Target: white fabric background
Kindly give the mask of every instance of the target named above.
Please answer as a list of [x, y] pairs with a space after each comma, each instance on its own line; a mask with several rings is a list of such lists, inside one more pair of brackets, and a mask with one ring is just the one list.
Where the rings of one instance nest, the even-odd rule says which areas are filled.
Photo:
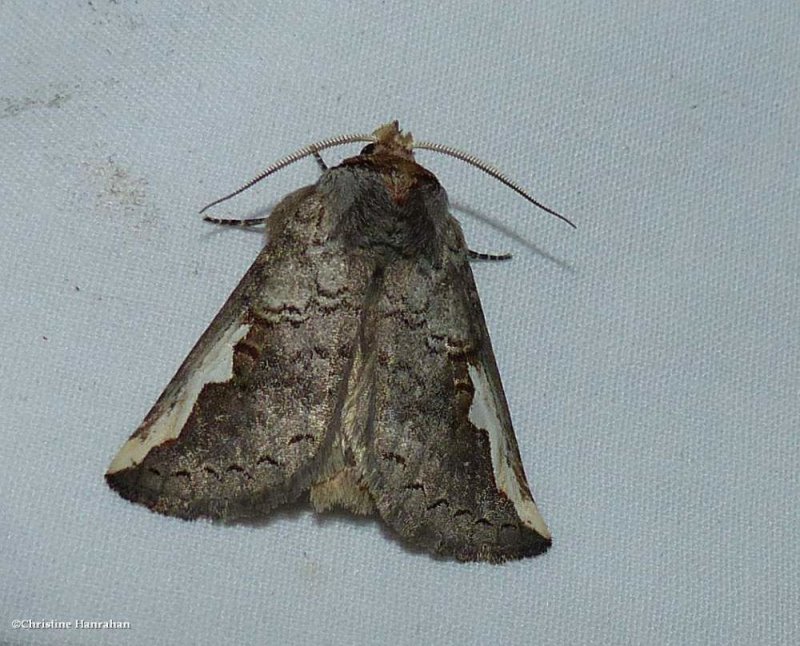
[[[481, 644], [790, 644], [800, 635], [798, 512], [800, 333], [799, 197], [800, 8], [786, 1], [626, 2], [189, 2], [0, 2], [1, 325], [0, 439], [0, 642], [60, 644]], [[289, 512], [261, 526], [221, 526], [163, 518], [119, 498], [104, 485], [103, 473], [260, 249], [259, 235], [205, 226], [195, 212], [285, 153], [326, 136], [371, 129], [394, 117], [416, 135], [468, 150], [497, 165], [580, 226], [575, 232], [472, 168], [427, 152], [417, 156], [448, 188], [473, 249], [513, 252], [513, 262], [477, 265], [475, 271], [531, 486], [554, 535], [554, 547], [543, 557], [498, 566], [450, 563], [408, 551], [375, 521]], [[316, 177], [316, 165], [307, 159], [217, 211], [220, 215], [247, 216]], [[12, 619], [74, 619], [131, 621], [129, 631], [12, 630]], [[325, 154], [331, 164], [354, 150], [341, 149]]]

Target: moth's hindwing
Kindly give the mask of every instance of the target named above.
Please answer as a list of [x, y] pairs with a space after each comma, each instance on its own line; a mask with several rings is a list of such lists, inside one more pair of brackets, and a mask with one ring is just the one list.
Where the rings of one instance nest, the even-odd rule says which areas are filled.
[[287, 196], [269, 217], [267, 245], [185, 361], [149, 414], [113, 461], [105, 478], [123, 496], [161, 513], [187, 518], [202, 516], [229, 519], [260, 515], [279, 504], [295, 499], [310, 487], [312, 475], [329, 453], [340, 415], [340, 392], [347, 381], [352, 360], [351, 346], [357, 334], [358, 311], [350, 299], [359, 300], [364, 277], [356, 274], [340, 246], [329, 241], [329, 222], [318, 194], [310, 186]]
[[501, 561], [542, 553], [550, 544], [550, 534], [534, 502], [527, 483], [474, 281], [464, 252], [450, 256], [440, 268], [425, 272], [412, 263], [397, 263], [384, 277], [384, 297], [371, 318], [374, 337], [371, 356], [363, 361], [371, 371], [375, 390], [371, 422], [359, 439], [364, 456], [364, 471], [378, 510], [387, 523], [408, 540], [420, 547], [463, 560]]

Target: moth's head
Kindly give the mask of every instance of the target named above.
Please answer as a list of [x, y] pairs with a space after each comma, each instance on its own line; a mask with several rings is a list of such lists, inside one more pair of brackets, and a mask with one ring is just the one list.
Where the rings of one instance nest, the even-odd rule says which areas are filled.
[[[368, 166], [381, 173], [396, 200], [402, 200], [407, 192], [422, 178], [438, 186], [438, 182], [434, 175], [415, 162], [413, 148], [430, 150], [456, 158], [478, 168], [514, 190], [534, 205], [574, 226], [568, 219], [537, 201], [525, 191], [492, 166], [467, 153], [432, 142], [414, 142], [412, 135], [401, 131], [396, 120], [378, 128], [370, 135], [358, 134], [344, 135], [321, 141], [303, 148], [276, 162], [239, 189], [206, 205], [200, 212], [202, 213], [211, 207], [235, 196], [282, 168], [300, 159], [334, 146], [367, 141], [371, 142], [362, 149], [359, 155], [342, 161], [342, 166]], [[318, 160], [324, 167], [324, 163], [318, 156]]]
[[363, 148], [357, 156], [346, 159], [341, 163], [341, 167], [359, 168], [382, 181], [394, 202], [401, 205], [408, 200], [411, 193], [426, 186], [433, 186], [440, 189], [438, 181], [432, 173], [417, 163], [413, 155], [414, 141], [411, 133], [404, 133], [396, 120], [377, 128], [369, 137], [370, 143]]
[[396, 120], [380, 127], [373, 132], [374, 141], [366, 146], [361, 150], [360, 155], [367, 156], [377, 154], [384, 154], [401, 157], [410, 160], [414, 159], [412, 150], [413, 146], [413, 138], [411, 133], [403, 133], [399, 128], [399, 122]]

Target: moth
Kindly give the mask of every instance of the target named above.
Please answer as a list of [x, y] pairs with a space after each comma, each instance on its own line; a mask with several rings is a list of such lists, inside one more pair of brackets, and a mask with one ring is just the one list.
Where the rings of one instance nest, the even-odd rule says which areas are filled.
[[[243, 221], [208, 219], [220, 223], [265, 223], [265, 246], [141, 424], [113, 459], [105, 476], [108, 484], [124, 498], [170, 516], [230, 521], [263, 517], [275, 508], [307, 496], [316, 512], [341, 508], [357, 514], [377, 513], [408, 545], [458, 560], [499, 562], [536, 555], [551, 546], [551, 535], [531, 495], [469, 262], [476, 254], [467, 248], [459, 223], [449, 212], [447, 194], [433, 174], [414, 160], [414, 149], [426, 148], [461, 158], [491, 174], [542, 207], [493, 168], [464, 153], [440, 145], [414, 141], [394, 121], [367, 135], [347, 135], [311, 145], [281, 160], [240, 189], [208, 206], [232, 197], [278, 169], [311, 154], [323, 168], [319, 181], [285, 196], [266, 219]], [[369, 142], [358, 154], [329, 169], [318, 154], [321, 149], [356, 141]]]

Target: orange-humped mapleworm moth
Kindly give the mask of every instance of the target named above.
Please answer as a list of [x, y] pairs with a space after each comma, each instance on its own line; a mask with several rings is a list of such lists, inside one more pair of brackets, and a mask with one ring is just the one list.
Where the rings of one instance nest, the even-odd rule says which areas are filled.
[[[490, 167], [472, 157], [437, 144], [416, 143], [393, 122], [371, 134], [340, 137], [309, 146], [275, 164], [240, 191], [296, 159], [313, 154], [324, 168], [318, 182], [287, 195], [266, 219], [265, 246], [142, 423], [112, 461], [105, 479], [120, 495], [160, 513], [187, 519], [202, 517], [227, 521], [258, 517], [307, 494], [317, 512], [339, 507], [361, 514], [376, 512], [407, 544], [459, 560], [502, 561], [535, 555], [550, 547], [551, 535], [530, 493], [469, 261], [476, 254], [468, 249], [458, 221], [449, 213], [447, 195], [435, 176], [414, 160], [414, 148], [427, 148], [451, 154], [482, 168], [533, 201], [527, 194]], [[324, 167], [319, 150], [351, 141], [368, 141], [361, 153], [332, 168]]]

